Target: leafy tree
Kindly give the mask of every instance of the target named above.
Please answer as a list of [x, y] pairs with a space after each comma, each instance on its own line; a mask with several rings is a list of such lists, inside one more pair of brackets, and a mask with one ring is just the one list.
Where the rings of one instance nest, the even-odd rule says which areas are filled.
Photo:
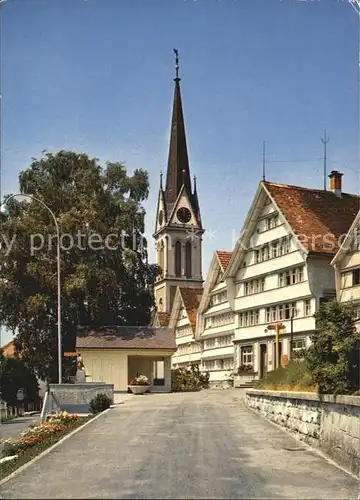
[[317, 384], [319, 393], [350, 393], [354, 388], [351, 373], [350, 361], [356, 344], [359, 340], [360, 336], [355, 327], [352, 308], [339, 303], [335, 300], [331, 300], [321, 305], [318, 312], [315, 314], [316, 324], [316, 330], [312, 337], [312, 344], [309, 348], [306, 354], [306, 359], [314, 380]]
[[4, 356], [0, 349], [0, 385], [1, 399], [2, 399], [12, 406], [17, 406], [19, 403], [17, 399], [17, 391], [20, 389], [24, 389], [25, 393], [25, 401], [35, 401], [38, 396], [38, 385], [37, 380], [33, 372], [31, 372], [23, 361], [17, 357], [8, 357]]
[[[74, 351], [78, 326], [91, 329], [102, 326], [129, 325], [148, 325], [153, 304], [153, 286], [158, 270], [157, 266], [147, 264], [147, 244], [144, 235], [145, 210], [142, 205], [149, 193], [148, 174], [142, 170], [136, 170], [129, 176], [123, 163], [107, 163], [103, 169], [97, 159], [73, 152], [61, 151], [55, 154], [44, 152], [40, 159], [34, 158], [29, 168], [19, 174], [20, 193], [32, 195], [46, 203], [54, 213], [59, 223], [61, 235], [61, 278], [63, 351]], [[0, 323], [10, 330], [16, 332], [16, 345], [23, 358], [42, 380], [57, 381], [57, 287], [56, 232], [52, 216], [38, 201], [14, 198], [8, 201], [5, 213], [0, 214], [2, 240], [0, 294]], [[10, 252], [7, 244], [13, 240]]]

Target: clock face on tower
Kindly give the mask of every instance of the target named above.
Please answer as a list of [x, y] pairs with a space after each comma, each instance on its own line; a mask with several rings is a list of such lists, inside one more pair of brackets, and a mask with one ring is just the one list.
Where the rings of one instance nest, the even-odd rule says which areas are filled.
[[161, 226], [163, 222], [163, 212], [162, 210], [159, 212], [158, 221]]
[[181, 223], [187, 223], [190, 221], [191, 217], [191, 213], [189, 209], [185, 207], [182, 207], [177, 210], [177, 217]]

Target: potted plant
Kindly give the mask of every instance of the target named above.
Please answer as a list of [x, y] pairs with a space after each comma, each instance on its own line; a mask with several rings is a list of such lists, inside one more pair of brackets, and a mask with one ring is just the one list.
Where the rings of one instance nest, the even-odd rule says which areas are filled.
[[128, 386], [132, 393], [135, 394], [143, 394], [150, 391], [150, 383], [148, 378], [144, 375], [139, 375], [137, 376], [131, 380]]

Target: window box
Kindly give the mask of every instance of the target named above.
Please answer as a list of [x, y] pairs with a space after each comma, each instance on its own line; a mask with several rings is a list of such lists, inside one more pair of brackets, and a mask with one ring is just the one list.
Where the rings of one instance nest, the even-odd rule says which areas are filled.
[[252, 365], [241, 365], [237, 370], [236, 375], [242, 376], [243, 375], [254, 375], [258, 373], [256, 372], [255, 372]]

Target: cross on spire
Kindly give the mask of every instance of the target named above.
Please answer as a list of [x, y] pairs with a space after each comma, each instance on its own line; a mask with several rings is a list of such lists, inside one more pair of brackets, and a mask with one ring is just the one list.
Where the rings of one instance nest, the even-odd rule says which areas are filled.
[[173, 49], [175, 56], [175, 64], [176, 76], [175, 81], [178, 80], [179, 80], [179, 62], [178, 51], [177, 49]]

